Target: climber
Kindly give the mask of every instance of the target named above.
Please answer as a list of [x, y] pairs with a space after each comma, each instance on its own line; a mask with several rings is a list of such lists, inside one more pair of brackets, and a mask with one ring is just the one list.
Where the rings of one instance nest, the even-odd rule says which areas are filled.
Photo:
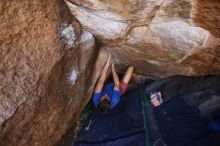
[[[122, 80], [123, 81], [119, 81], [119, 78], [115, 70], [114, 63], [115, 62], [111, 63], [111, 55], [109, 54], [107, 61], [102, 71], [95, 88], [93, 96], [93, 101], [95, 106], [102, 112], [107, 112], [108, 109], [112, 109], [113, 108], [117, 105], [120, 100], [120, 96], [124, 94], [127, 88], [129, 82], [131, 78], [134, 68], [133, 66], [129, 66]], [[107, 79], [108, 70], [111, 65], [111, 70], [112, 72], [114, 83], [112, 83], [108, 84], [104, 86], [104, 81], [105, 83], [106, 77]], [[103, 85], [104, 87], [103, 89]]]

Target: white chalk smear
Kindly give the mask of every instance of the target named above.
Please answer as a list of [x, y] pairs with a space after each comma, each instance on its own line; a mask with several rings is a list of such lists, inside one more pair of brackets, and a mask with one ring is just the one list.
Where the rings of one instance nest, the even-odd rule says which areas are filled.
[[153, 60], [147, 60], [148, 62], [155, 65], [159, 65], [160, 67], [161, 63], [159, 61]]
[[74, 68], [71, 73], [69, 77], [68, 78], [72, 85], [74, 85], [78, 77], [78, 70], [75, 68]]
[[62, 37], [64, 37], [65, 41], [68, 45], [69, 49], [71, 47], [75, 47], [75, 43], [74, 43], [76, 39], [74, 29], [71, 24], [69, 25], [63, 29], [61, 33]]
[[91, 33], [87, 31], [83, 31], [82, 36], [81, 34], [80, 42], [83, 43], [89, 40], [93, 40], [94, 39], [92, 34]]

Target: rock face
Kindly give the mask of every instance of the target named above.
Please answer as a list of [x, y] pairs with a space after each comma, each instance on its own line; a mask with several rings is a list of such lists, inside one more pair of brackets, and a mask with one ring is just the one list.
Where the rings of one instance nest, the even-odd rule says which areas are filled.
[[220, 2], [216, 0], [136, 0], [80, 0], [52, 1], [48, 0], [22, 1], [13, 1], [1, 0], [0, 5], [0, 79], [0, 146], [51, 146], [58, 140], [78, 117], [84, 106], [90, 98], [96, 81], [107, 57], [107, 50], [112, 53], [119, 68], [123, 69], [127, 65], [134, 65], [138, 75], [145, 75], [149, 77], [160, 77], [174, 75], [189, 75], [220, 74], [220, 20], [219, 13]]
[[[8, 1], [4, 0], [0, 2], [1, 11], [0, 16], [1, 23], [0, 24], [0, 77], [1, 81], [0, 86], [0, 146], [51, 146], [64, 134], [66, 130], [77, 118], [84, 106], [90, 98], [95, 82], [99, 74], [101, 67], [105, 60], [100, 61], [100, 59], [106, 59], [106, 53], [102, 51], [97, 60], [98, 52], [97, 45], [92, 34], [80, 28], [79, 24], [73, 19], [69, 13], [64, 2], [54, 1]], [[93, 67], [96, 61], [98, 66]]]
[[104, 47], [108, 49], [114, 56], [118, 64], [122, 65], [126, 65], [130, 64], [134, 65], [138, 73], [153, 77], [158, 76], [162, 77], [179, 74], [180, 75], [192, 75], [215, 74], [220, 74], [220, 27], [219, 29], [220, 23], [219, 11], [220, 2], [213, 0], [209, 1], [199, 0], [185, 0], [181, 1], [175, 0], [128, 0], [113, 1], [101, 0], [86, 0], [82, 1], [78, 0], [65, 1], [74, 17], [75, 16], [83, 27], [84, 28], [94, 34]]

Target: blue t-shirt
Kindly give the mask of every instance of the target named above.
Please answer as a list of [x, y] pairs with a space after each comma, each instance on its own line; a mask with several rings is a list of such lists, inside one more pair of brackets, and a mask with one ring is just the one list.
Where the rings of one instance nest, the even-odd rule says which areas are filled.
[[97, 107], [100, 101], [101, 97], [105, 95], [106, 93], [110, 98], [110, 109], [111, 109], [117, 105], [120, 100], [120, 98], [121, 92], [118, 90], [114, 90], [114, 83], [109, 83], [111, 84], [108, 84], [104, 87], [102, 91], [98, 93], [94, 93], [93, 96], [93, 101], [96, 107]]

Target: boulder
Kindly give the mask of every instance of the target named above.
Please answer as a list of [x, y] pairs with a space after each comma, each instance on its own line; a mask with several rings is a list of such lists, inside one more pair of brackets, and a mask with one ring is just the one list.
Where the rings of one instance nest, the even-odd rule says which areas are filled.
[[135, 69], [136, 75], [140, 76], [158, 78], [174, 75], [185, 75], [189, 76], [211, 74], [220, 74], [220, 20], [219, 13], [220, 2], [213, 0], [206, 1], [202, 0], [119, 0], [78, 0], [52, 1], [48, 0], [22, 1], [13, 1], [1, 0], [0, 5], [0, 81], [0, 145], [5, 146], [52, 146], [78, 118], [80, 113], [91, 97], [96, 81], [107, 58], [107, 51], [112, 54], [117, 66], [117, 69], [122, 72], [127, 65], [134, 65]]
[[107, 57], [107, 53], [103, 51], [99, 51], [98, 46], [94, 37], [91, 33], [81, 28], [79, 24], [74, 20], [68, 12], [64, 2], [52, 1], [8, 1], [4, 0], [0, 2], [1, 10], [0, 19], [1, 17], [0, 30], [0, 77], [1, 81], [0, 86], [0, 146], [50, 146], [54, 144], [77, 119], [84, 106], [90, 99], [96, 80]]
[[152, 77], [162, 77], [174, 75], [193, 75], [216, 74], [220, 74], [220, 62], [219, 58], [220, 46], [220, 30], [218, 26], [220, 25], [220, 17], [218, 16], [220, 3], [213, 0], [209, 1], [199, 0], [185, 0], [181, 1], [173, 0], [166, 1], [158, 0], [132, 0], [128, 1], [122, 0], [118, 1], [96, 0], [83, 0], [85, 1], [73, 0], [70, 1], [66, 0], [66, 3], [72, 15], [75, 16], [83, 28], [94, 34], [97, 39], [102, 43], [103, 47], [109, 50], [114, 56], [117, 63], [121, 66], [130, 65], [134, 65], [137, 73]]

